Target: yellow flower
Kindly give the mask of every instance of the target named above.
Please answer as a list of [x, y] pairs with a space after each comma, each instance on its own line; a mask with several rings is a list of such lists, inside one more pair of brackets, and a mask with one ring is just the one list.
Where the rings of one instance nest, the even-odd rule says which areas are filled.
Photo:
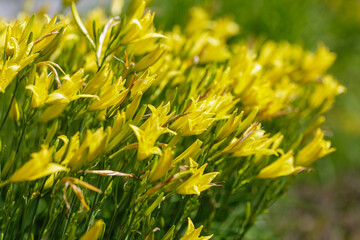
[[149, 104], [152, 114], [146, 122], [140, 127], [135, 126], [133, 125], [129, 125], [134, 132], [136, 136], [139, 143], [138, 151], [137, 153], [137, 157], [139, 160], [143, 160], [153, 154], [161, 155], [161, 151], [159, 147], [154, 146], [159, 136], [165, 133], [177, 134], [162, 125], [172, 116], [167, 114], [170, 109], [169, 104], [164, 106], [160, 105], [157, 109]]
[[330, 153], [335, 151], [335, 148], [330, 148], [331, 146], [331, 142], [329, 141], [325, 141], [323, 131], [319, 128], [318, 128], [314, 137], [313, 140], [300, 150], [296, 156], [295, 161], [296, 165], [307, 166], [311, 164], [316, 161], [316, 160], [325, 156], [329, 154]]
[[194, 143], [178, 156], [172, 161], [172, 164], [174, 164], [184, 159], [188, 159], [189, 157], [193, 157], [198, 151], [200, 148], [202, 144], [202, 140], [201, 142], [198, 138]]
[[285, 176], [297, 173], [303, 170], [304, 168], [300, 166], [294, 167], [294, 161], [293, 152], [292, 150], [287, 153], [283, 155], [275, 161], [266, 167], [261, 170], [257, 177], [260, 178], [275, 178], [283, 176]]
[[60, 29], [66, 26], [65, 22], [63, 20], [57, 21], [57, 14], [55, 14], [53, 18], [50, 19], [46, 14], [45, 16], [47, 21], [48, 21], [43, 28], [37, 39], [34, 43], [34, 51], [37, 52], [42, 50], [46, 48], [56, 37], [56, 36], [60, 31]]
[[226, 123], [222, 126], [218, 132], [217, 131], [216, 138], [217, 140], [221, 140], [227, 137], [233, 133], [239, 125], [241, 122], [242, 117], [244, 112], [242, 111], [238, 116], [237, 114], [237, 110], [235, 110]]
[[15, 96], [12, 96], [13, 100], [10, 110], [9, 115], [12, 120], [16, 122], [19, 122], [20, 118], [20, 112], [18, 104], [16, 100], [17, 99], [13, 97]]
[[81, 94], [77, 95], [77, 93], [83, 85], [85, 78], [82, 78], [84, 71], [83, 69], [79, 69], [71, 78], [66, 77], [62, 85], [56, 90], [50, 94], [49, 95], [46, 101], [46, 103], [51, 104], [70, 103], [69, 102], [77, 99], [83, 97], [93, 97], [97, 98], [97, 96], [93, 95], [85, 94]]
[[108, 63], [101, 68], [99, 72], [97, 72], [91, 80], [87, 83], [85, 88], [84, 91], [85, 94], [95, 94], [105, 85], [112, 83], [114, 75]]
[[225, 153], [233, 153], [233, 156], [238, 157], [242, 156], [259, 155], [269, 155], [278, 154], [274, 148], [270, 147], [271, 143], [276, 139], [274, 138], [268, 138], [269, 134], [265, 134], [265, 130], [261, 130], [260, 124], [254, 123], [247, 129], [239, 139], [235, 137], [231, 142], [229, 146], [228, 146], [222, 151]]
[[182, 136], [198, 135], [202, 133], [208, 129], [215, 120], [216, 119], [212, 117], [214, 117], [215, 113], [207, 111], [209, 103], [205, 101], [201, 101], [192, 99], [190, 105], [185, 112], [183, 116], [178, 119], [174, 121], [171, 127], [177, 131], [180, 131]]
[[146, 14], [143, 14], [145, 9], [146, 3], [145, 1], [141, 1], [143, 2], [137, 6], [136, 10], [131, 19], [129, 20], [124, 28], [125, 35], [121, 40], [121, 44], [124, 45], [135, 42], [141, 40], [145, 38], [152, 38], [151, 34], [154, 33], [153, 21], [155, 14], [151, 14], [149, 10]]
[[305, 82], [312, 81], [316, 81], [322, 74], [326, 72], [331, 65], [332, 65], [336, 58], [335, 54], [330, 52], [322, 43], [318, 47], [317, 51], [314, 53], [310, 52], [306, 52], [304, 57], [302, 60], [302, 67], [303, 71], [307, 74], [304, 77], [303, 81]]
[[310, 103], [311, 107], [316, 108], [321, 107], [320, 113], [326, 112], [327, 111], [331, 108], [336, 96], [346, 91], [346, 88], [339, 83], [332, 77], [329, 75], [325, 75], [321, 80], [319, 84], [317, 84], [314, 91], [310, 97]]
[[190, 218], [188, 218], [188, 225], [187, 230], [185, 234], [180, 240], [206, 240], [210, 239], [213, 235], [207, 236], [199, 236], [203, 227], [202, 224], [199, 228], [195, 229], [194, 225]]
[[31, 101], [31, 105], [33, 108], [37, 108], [41, 107], [45, 104], [48, 97], [49, 92], [49, 88], [53, 80], [53, 75], [49, 76], [48, 75], [46, 68], [43, 68], [40, 75], [36, 74], [35, 81], [35, 85], [29, 85], [25, 87], [33, 93]]
[[[188, 195], [191, 194], [195, 194], [200, 195], [201, 192], [206, 190], [214, 186], [210, 184], [213, 179], [218, 175], [218, 172], [213, 172], [205, 174], [203, 174], [204, 171], [207, 165], [207, 163], [195, 170], [193, 170], [193, 175], [183, 183], [175, 190], [179, 194], [184, 194]], [[191, 159], [190, 157], [190, 162], [195, 162]], [[194, 163], [191, 164], [194, 165]]]
[[71, 167], [72, 171], [78, 171], [84, 164], [89, 163], [93, 161], [102, 154], [103, 154], [107, 146], [108, 140], [108, 136], [110, 132], [110, 127], [105, 132], [102, 127], [93, 133], [91, 130], [87, 130], [85, 138], [79, 146], [78, 133], [73, 136], [70, 143], [71, 145], [68, 154], [62, 164], [65, 164]]
[[134, 85], [131, 89], [131, 98], [141, 93], [143, 93], [149, 88], [150, 88], [156, 77], [156, 74], [152, 75], [150, 75], [150, 71], [148, 70], [147, 70], [135, 81]]
[[5, 91], [7, 87], [13, 80], [20, 71], [26, 66], [32, 62], [37, 55], [38, 54], [31, 53], [32, 45], [32, 43], [28, 44], [27, 45], [25, 41], [19, 45], [16, 45], [13, 56], [9, 59], [5, 60], [4, 64], [2, 66], [0, 63], [0, 92], [5, 92]]
[[162, 153], [158, 161], [154, 165], [151, 170], [149, 176], [149, 180], [150, 182], [154, 182], [156, 181], [165, 175], [170, 168], [171, 167], [171, 163], [173, 159], [174, 153], [171, 149], [172, 148], [166, 148]]
[[10, 177], [8, 181], [13, 182], [32, 181], [52, 174], [57, 172], [64, 171], [68, 171], [68, 168], [52, 162], [53, 148], [49, 148], [46, 146], [42, 146], [42, 149], [38, 152], [31, 154], [31, 159], [27, 162]]
[[102, 219], [98, 220], [97, 220], [91, 228], [82, 236], [81, 236], [80, 240], [95, 240], [99, 239], [104, 232], [105, 228], [105, 224]]
[[46, 108], [46, 109], [42, 114], [39, 119], [39, 122], [44, 123], [48, 122], [60, 116], [66, 108], [68, 104], [66, 103], [62, 103], [60, 104], [52, 105]]
[[137, 71], [142, 71], [146, 69], [156, 63], [164, 53], [165, 51], [165, 47], [163, 46], [159, 46], [158, 48], [149, 53], [145, 56], [137, 63], [135, 65], [134, 70]]
[[115, 83], [111, 84], [108, 81], [107, 84], [101, 88], [101, 93], [99, 97], [99, 100], [96, 101], [91, 104], [88, 110], [90, 111], [106, 109], [113, 106], [119, 106], [125, 99], [128, 93], [128, 91], [124, 88], [125, 80], [123, 82], [121, 77], [117, 79]]
[[130, 127], [127, 125], [125, 125], [126, 120], [126, 116], [124, 111], [120, 112], [117, 112], [116, 116], [115, 117], [115, 121], [113, 126], [111, 130], [111, 134], [109, 140], [109, 142], [107, 146], [106, 151], [107, 152], [111, 151], [116, 145], [120, 143], [122, 139], [126, 137], [127, 133], [131, 131]]

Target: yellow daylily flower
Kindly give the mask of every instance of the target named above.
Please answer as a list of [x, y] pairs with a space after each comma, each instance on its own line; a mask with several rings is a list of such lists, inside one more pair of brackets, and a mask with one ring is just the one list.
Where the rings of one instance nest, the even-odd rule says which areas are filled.
[[326, 112], [327, 111], [331, 108], [336, 96], [346, 91], [346, 88], [343, 86], [338, 82], [331, 76], [329, 75], [325, 75], [321, 80], [319, 84], [317, 84], [314, 91], [310, 97], [310, 105], [314, 108], [321, 107], [320, 113]]
[[105, 224], [103, 220], [101, 219], [99, 220], [97, 220], [91, 228], [82, 236], [81, 236], [80, 240], [95, 240], [99, 239], [104, 232], [105, 228]]
[[316, 81], [322, 74], [326, 72], [336, 59], [336, 54], [335, 54], [331, 52], [322, 44], [321, 43], [318, 47], [317, 51], [315, 53], [309, 52], [307, 52], [303, 55], [305, 55], [302, 60], [302, 68], [305, 72], [306, 74], [303, 80], [305, 82], [312, 81]]
[[166, 148], [162, 153], [159, 159], [155, 165], [152, 168], [149, 174], [149, 182], [154, 182], [158, 180], [165, 175], [170, 168], [171, 167], [171, 163], [173, 159], [174, 155], [174, 152], [170, 149], [172, 148]]
[[43, 145], [41, 151], [31, 154], [31, 159], [27, 162], [10, 177], [8, 181], [13, 182], [31, 181], [62, 171], [68, 171], [69, 169], [56, 163], [52, 163], [53, 148], [49, 148]]
[[[200, 195], [201, 192], [206, 190], [214, 186], [210, 184], [213, 179], [218, 175], [218, 172], [213, 172], [205, 174], [203, 174], [204, 171], [207, 165], [207, 163], [195, 170], [193, 170], [193, 175], [183, 183], [175, 190], [179, 194], [186, 194], [184, 195], [195, 194]], [[190, 162], [194, 162], [193, 161], [190, 157]]]
[[132, 125], [130, 125], [131, 129], [133, 130], [136, 136], [139, 143], [137, 157], [139, 160], [143, 160], [150, 156], [154, 154], [161, 155], [161, 151], [159, 147], [154, 146], [156, 141], [159, 136], [165, 133], [169, 133], [176, 134], [176, 133], [166, 128], [161, 127], [158, 122], [157, 123], [155, 119], [152, 123], [152, 125], [148, 125], [148, 127], [144, 129], [144, 130], [136, 126]]
[[132, 43], [138, 40], [143, 39], [150, 33], [154, 33], [153, 21], [155, 14], [151, 14], [150, 10], [145, 14], [143, 15], [145, 9], [146, 3], [147, 2], [143, 1], [142, 2], [137, 8], [131, 19], [128, 22], [124, 28], [124, 32], [126, 32], [125, 36], [121, 39], [121, 44], [125, 45], [131, 43]]
[[239, 125], [241, 122], [242, 117], [244, 113], [243, 110], [238, 116], [237, 114], [237, 110], [235, 110], [226, 123], [222, 126], [218, 132], [217, 131], [216, 138], [217, 140], [221, 140], [227, 137], [233, 133]]
[[180, 161], [184, 159], [188, 159], [189, 157], [193, 157], [193, 155], [197, 153], [200, 148], [202, 144], [202, 141], [198, 139], [194, 142], [194, 143], [178, 156], [172, 161], [172, 164], [175, 164]]
[[314, 162], [318, 159], [323, 157], [335, 151], [335, 148], [331, 148], [331, 142], [329, 141], [325, 141], [324, 138], [324, 134], [323, 132], [319, 127], [316, 131], [316, 132], [315, 136], [311, 142], [310, 142], [298, 152], [295, 159], [296, 165], [304, 166], [308, 166]]
[[71, 145], [66, 157], [62, 163], [63, 164], [71, 167], [72, 171], [78, 171], [84, 164], [89, 163], [93, 161], [102, 154], [103, 154], [107, 146], [109, 133], [110, 133], [110, 127], [105, 131], [101, 127], [93, 133], [90, 129], [86, 131], [86, 136], [79, 146], [78, 136], [78, 132], [73, 136], [70, 143]]
[[29, 85], [25, 87], [33, 93], [31, 101], [31, 105], [33, 108], [37, 108], [41, 107], [45, 104], [49, 94], [49, 87], [50, 87], [53, 80], [53, 75], [49, 76], [46, 70], [46, 68], [43, 68], [40, 75], [36, 74], [35, 81], [35, 85]]
[[183, 116], [173, 122], [171, 128], [181, 132], [182, 137], [183, 136], [198, 135], [206, 131], [215, 120], [213, 112], [208, 112], [206, 108], [208, 104], [207, 105], [205, 101], [201, 101], [193, 99], [190, 105], [185, 112]]
[[135, 65], [134, 70], [137, 71], [142, 71], [146, 69], [156, 63], [161, 57], [164, 53], [165, 51], [165, 47], [163, 46], [159, 46], [158, 48], [149, 53], [145, 56], [137, 63]]
[[270, 155], [277, 154], [276, 150], [270, 147], [271, 143], [276, 139], [274, 138], [269, 138], [269, 134], [265, 134], [265, 130], [261, 130], [261, 124], [255, 123], [250, 126], [243, 134], [239, 139], [235, 137], [231, 142], [229, 146], [228, 146], [222, 151], [225, 153], [231, 153], [235, 157], [255, 155], [255, 154], [260, 155]]
[[101, 88], [101, 93], [99, 97], [99, 100], [96, 101], [91, 104], [88, 110], [90, 111], [101, 110], [106, 109], [113, 106], [119, 106], [125, 99], [128, 93], [128, 90], [124, 88], [125, 80], [123, 80], [123, 82], [121, 77], [117, 79], [115, 83], [111, 84], [108, 81], [107, 84]]
[[133, 97], [139, 94], [142, 93], [143, 93], [148, 89], [149, 89], [156, 78], [157, 75], [156, 74], [150, 75], [150, 71], [148, 70], [138, 77], [138, 78], [135, 82], [132, 88], [131, 89], [131, 98], [135, 98]]
[[199, 228], [195, 229], [194, 225], [190, 218], [188, 218], [188, 226], [185, 235], [179, 240], [205, 240], [212, 239], [210, 238], [214, 235], [206, 236], [200, 236], [201, 231], [203, 227], [202, 224]]
[[60, 31], [60, 29], [66, 26], [66, 24], [63, 20], [57, 21], [57, 14], [56, 14], [50, 19], [46, 14], [45, 17], [47, 20], [47, 22], [39, 35], [37, 39], [34, 43], [34, 51], [37, 52], [42, 50], [52, 42], [56, 36]]
[[32, 62], [37, 55], [38, 54], [31, 53], [32, 45], [33, 47], [32, 43], [26, 44], [26, 42], [21, 43], [21, 44], [16, 46], [13, 56], [9, 59], [5, 60], [4, 64], [2, 66], [0, 63], [0, 92], [5, 92], [5, 91], [7, 87], [14, 79], [19, 72], [26, 66]]
[[83, 92], [86, 94], [96, 94], [104, 85], [112, 83], [114, 75], [108, 63], [106, 63], [94, 76], [91, 80], [87, 83]]
[[20, 111], [16, 98], [13, 97], [15, 96], [12, 96], [13, 100], [9, 113], [10, 118], [15, 122], [19, 122], [20, 118]]
[[83, 69], [79, 69], [71, 78], [66, 77], [62, 85], [56, 90], [50, 94], [49, 95], [46, 101], [46, 103], [51, 104], [70, 103], [69, 102], [77, 99], [83, 97], [93, 97], [98, 98], [96, 95], [82, 94], [77, 95], [78, 92], [83, 85], [85, 78], [82, 78], [84, 71]]
[[66, 103], [62, 103], [60, 104], [52, 105], [47, 107], [46, 109], [42, 114], [39, 119], [39, 122], [44, 123], [48, 122], [56, 118], [62, 114], [66, 108], [68, 104]]
[[299, 166], [295, 167], [294, 162], [293, 151], [291, 150], [266, 167], [261, 170], [257, 177], [260, 178], [275, 178], [283, 176], [285, 176], [297, 173], [305, 169], [304, 168], [304, 167]]
[[151, 105], [148, 106], [152, 112], [151, 116], [139, 127], [133, 125], [129, 125], [134, 132], [136, 136], [139, 143], [138, 151], [137, 153], [137, 157], [139, 160], [143, 160], [153, 154], [161, 155], [161, 151], [159, 147], [154, 146], [159, 136], [165, 133], [177, 134], [176, 133], [167, 128], [163, 126], [168, 119], [173, 115], [167, 115], [170, 110], [170, 105], [168, 104], [164, 106], [161, 104], [157, 109]]

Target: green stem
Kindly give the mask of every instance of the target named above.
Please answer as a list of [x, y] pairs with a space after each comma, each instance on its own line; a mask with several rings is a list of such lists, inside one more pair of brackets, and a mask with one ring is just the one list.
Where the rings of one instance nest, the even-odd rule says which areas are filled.
[[30, 240], [31, 236], [32, 228], [34, 224], [36, 218], [36, 214], [39, 203], [41, 196], [41, 192], [42, 192], [45, 185], [46, 180], [44, 178], [43, 183], [39, 192], [40, 192], [40, 193], [37, 199], [36, 198], [36, 203], [32, 217], [32, 219], [29, 231], [28, 240]]
[[13, 102], [15, 98], [15, 96], [17, 89], [19, 81], [17, 79], [15, 87], [13, 94], [13, 97], [12, 97], [8, 108], [4, 118], [2, 122], [0, 128], [0, 132], [1, 130], [5, 124], [6, 121], [8, 116], [9, 116], [10, 110]]

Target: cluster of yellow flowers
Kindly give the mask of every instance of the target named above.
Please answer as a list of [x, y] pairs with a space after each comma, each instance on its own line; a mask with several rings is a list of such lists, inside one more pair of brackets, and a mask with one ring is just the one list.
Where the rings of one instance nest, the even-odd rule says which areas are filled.
[[[127, 17], [120, 16], [106, 17], [103, 11], [97, 9], [89, 13], [86, 19], [81, 19], [73, 2], [71, 7], [73, 16], [22, 16], [16, 22], [8, 23], [0, 29], [0, 60], [1, 134], [0, 160], [1, 172], [0, 186], [11, 191], [18, 191], [11, 185], [18, 182], [37, 181], [36, 186], [28, 185], [42, 196], [63, 187], [63, 194], [58, 196], [59, 205], [66, 205], [67, 210], [75, 214], [72, 204], [76, 203], [68, 189], [69, 185], [82, 206], [91, 212], [87, 223], [94, 226], [80, 239], [94, 239], [104, 234], [105, 225], [102, 219], [94, 222], [101, 204], [113, 193], [115, 200], [113, 209], [119, 209], [117, 194], [119, 186], [125, 189], [120, 202], [130, 207], [123, 212], [129, 215], [121, 220], [121, 228], [114, 229], [113, 222], [122, 217], [115, 214], [112, 221], [106, 214], [100, 215], [110, 227], [108, 235], [118, 234], [125, 238], [137, 232], [145, 234], [145, 239], [156, 239], [156, 229], [150, 231], [140, 226], [157, 227], [153, 212], [169, 217], [156, 208], [175, 195], [193, 195], [197, 197], [209, 188], [220, 185], [212, 182], [215, 178], [231, 186], [240, 181], [242, 185], [263, 179], [273, 179], [301, 172], [318, 159], [334, 151], [321, 128], [324, 118], [322, 114], [329, 110], [336, 96], [346, 89], [326, 72], [333, 62], [336, 56], [321, 44], [314, 53], [285, 42], [277, 43], [270, 41], [263, 44], [227, 43], [240, 32], [239, 26], [228, 17], [213, 20], [204, 9], [195, 8], [190, 11], [189, 20], [184, 30], [175, 26], [171, 32], [158, 32], [153, 25], [154, 14], [147, 10], [145, 1], [133, 1], [128, 9]], [[189, 217], [187, 231], [181, 239], [209, 239], [212, 237], [199, 237], [202, 227], [196, 229]], [[83, 193], [80, 186], [98, 193], [92, 200]], [[184, 213], [177, 229], [198, 205]], [[172, 239], [175, 227], [171, 227], [162, 239]], [[64, 232], [71, 237], [76, 233], [66, 225]], [[12, 225], [0, 222], [0, 232]], [[44, 226], [45, 232], [38, 235], [54, 233]], [[124, 180], [113, 180], [119, 175]], [[84, 215], [75, 218], [80, 222]], [[8, 114], [13, 121], [7, 121]], [[113, 1], [121, 5], [123, 1]], [[123, 6], [113, 6], [118, 10]]]

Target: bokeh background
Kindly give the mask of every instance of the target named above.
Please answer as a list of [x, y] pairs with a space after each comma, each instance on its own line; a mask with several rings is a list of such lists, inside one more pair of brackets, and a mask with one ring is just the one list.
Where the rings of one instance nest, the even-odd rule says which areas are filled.
[[[153, 0], [151, 7], [156, 13], [156, 26], [161, 29], [170, 30], [175, 25], [185, 25], [188, 9], [194, 6], [202, 6], [208, 9], [214, 16], [230, 15], [241, 27], [241, 34], [233, 41], [246, 41], [251, 38], [270, 39], [277, 41], [285, 41], [302, 45], [306, 49], [315, 50], [319, 43], [323, 43], [337, 54], [337, 59], [330, 71], [341, 83], [347, 87], [347, 92], [339, 96], [332, 110], [327, 114], [326, 131], [337, 151], [316, 163], [315, 171], [307, 174], [301, 174], [285, 196], [272, 206], [268, 213], [259, 218], [255, 226], [249, 233], [246, 239], [251, 240], [262, 239], [305, 240], [356, 240], [360, 238], [360, 105], [360, 0]], [[52, 14], [58, 11], [68, 12], [61, 8], [61, 0], [53, 0], [49, 1], [41, 0], [0, 0], [0, 17], [15, 18], [17, 14], [24, 6], [29, 11], [45, 10]], [[109, 0], [80, 0], [77, 8], [84, 12], [96, 6], [107, 7]]]

